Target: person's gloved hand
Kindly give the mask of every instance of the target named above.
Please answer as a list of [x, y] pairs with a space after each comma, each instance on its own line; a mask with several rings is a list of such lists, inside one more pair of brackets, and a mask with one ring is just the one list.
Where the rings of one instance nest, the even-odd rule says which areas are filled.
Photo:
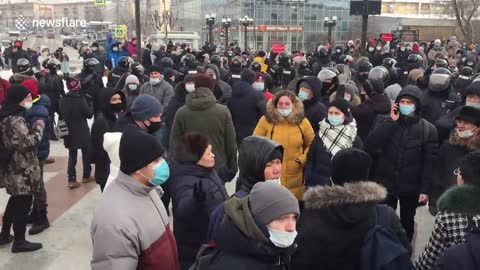
[[201, 202], [205, 201], [207, 196], [205, 191], [203, 190], [203, 186], [202, 181], [198, 181], [200, 182], [195, 183], [193, 187], [193, 194], [196, 201]]

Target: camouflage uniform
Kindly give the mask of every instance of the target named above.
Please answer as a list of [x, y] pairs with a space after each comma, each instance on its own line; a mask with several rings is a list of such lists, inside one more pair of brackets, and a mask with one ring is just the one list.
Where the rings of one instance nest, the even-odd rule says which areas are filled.
[[25, 195], [33, 195], [34, 191], [38, 191], [39, 187], [41, 173], [38, 159], [35, 152], [35, 148], [39, 143], [43, 134], [44, 127], [37, 124], [29, 125], [23, 117], [17, 115], [4, 118], [0, 125], [1, 132], [3, 141], [5, 146], [11, 153], [11, 157], [5, 174], [0, 176], [8, 194], [12, 196]]

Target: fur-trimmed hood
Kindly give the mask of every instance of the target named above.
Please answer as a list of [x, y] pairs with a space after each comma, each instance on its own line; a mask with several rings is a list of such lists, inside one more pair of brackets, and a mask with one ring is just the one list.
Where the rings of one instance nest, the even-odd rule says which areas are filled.
[[455, 186], [446, 191], [438, 200], [438, 207], [439, 211], [446, 211], [465, 214], [468, 215], [480, 215], [480, 187], [475, 186], [466, 184], [467, 185]]
[[349, 204], [368, 203], [378, 203], [382, 201], [386, 198], [387, 194], [386, 188], [374, 182], [366, 181], [361, 182], [347, 183], [342, 186], [341, 185], [327, 186], [317, 186], [309, 189], [305, 192], [304, 197], [305, 205], [306, 209], [316, 209], [340, 206]]
[[289, 122], [287, 123], [298, 125], [301, 123], [304, 117], [304, 107], [302, 101], [297, 97], [294, 103], [294, 106], [291, 114], [287, 117], [282, 116], [278, 111], [274, 105], [273, 103], [273, 99], [272, 99], [267, 102], [267, 106], [266, 113], [265, 115], [268, 121], [272, 124], [277, 124], [285, 120]]
[[453, 145], [461, 146], [465, 146], [468, 150], [473, 151], [475, 151], [480, 150], [480, 135], [478, 135], [478, 134], [471, 139], [463, 139], [459, 137], [457, 131], [456, 133], [456, 129], [454, 129], [451, 134], [449, 139], [449, 143]]

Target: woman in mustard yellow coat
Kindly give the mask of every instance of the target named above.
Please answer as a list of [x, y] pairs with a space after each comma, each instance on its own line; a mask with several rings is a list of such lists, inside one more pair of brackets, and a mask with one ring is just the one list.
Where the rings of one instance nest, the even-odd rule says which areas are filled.
[[287, 188], [295, 195], [297, 199], [301, 200], [305, 189], [303, 177], [303, 167], [306, 163], [306, 159], [309, 148], [314, 138], [314, 132], [310, 123], [304, 116], [303, 104], [292, 91], [284, 90], [277, 93], [267, 104], [266, 114], [259, 121], [254, 131], [254, 135], [267, 137], [282, 145], [284, 149], [282, 170], [281, 175], [281, 184]]

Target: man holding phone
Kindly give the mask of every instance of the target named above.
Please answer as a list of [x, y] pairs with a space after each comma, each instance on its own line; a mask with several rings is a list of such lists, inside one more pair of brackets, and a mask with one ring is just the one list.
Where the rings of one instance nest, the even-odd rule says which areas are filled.
[[421, 93], [419, 87], [412, 85], [408, 85], [403, 88], [392, 106], [390, 116], [379, 117], [376, 124], [366, 141], [366, 149], [372, 156], [376, 157], [373, 172], [373, 179], [387, 187], [389, 194], [385, 203], [395, 209], [400, 201], [400, 219], [409, 239], [412, 240], [414, 232], [414, 219], [418, 203], [427, 203], [433, 177], [433, 164], [438, 152], [438, 138], [436, 128], [430, 123], [419, 116], [421, 105]]

